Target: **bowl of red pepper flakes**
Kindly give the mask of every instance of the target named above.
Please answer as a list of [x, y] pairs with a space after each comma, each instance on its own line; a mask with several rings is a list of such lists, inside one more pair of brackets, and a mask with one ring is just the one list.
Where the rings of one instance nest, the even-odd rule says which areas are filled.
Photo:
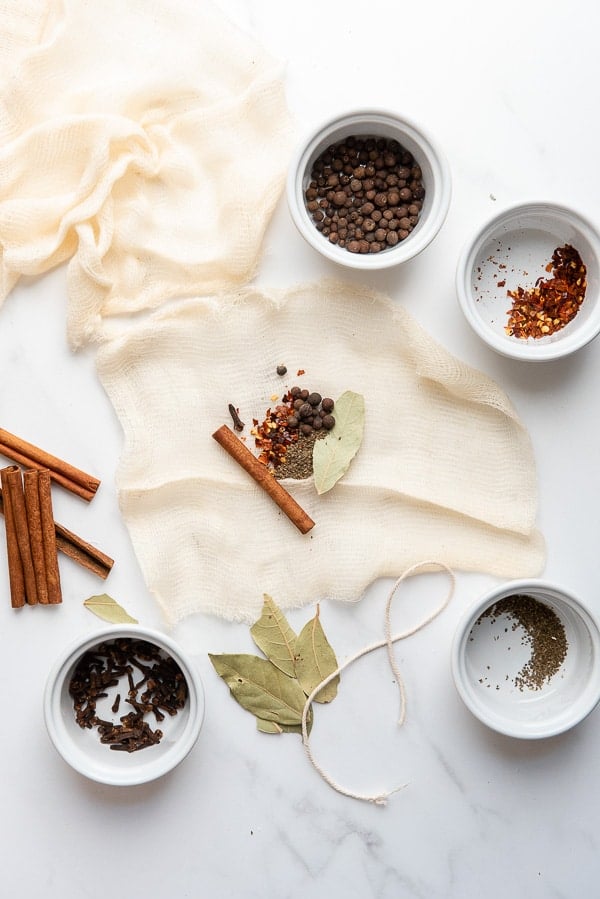
[[546, 361], [566, 356], [587, 345], [600, 333], [600, 233], [594, 223], [573, 208], [548, 202], [529, 202], [512, 206], [497, 214], [482, 225], [464, 247], [457, 264], [456, 285], [458, 301], [469, 325], [490, 347], [504, 356], [527, 361]]

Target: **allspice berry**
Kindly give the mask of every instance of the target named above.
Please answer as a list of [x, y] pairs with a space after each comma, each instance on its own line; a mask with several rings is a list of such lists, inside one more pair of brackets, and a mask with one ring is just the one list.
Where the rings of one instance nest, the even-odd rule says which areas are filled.
[[335, 420], [334, 416], [330, 414], [326, 414], [322, 419], [322, 425], [324, 429], [328, 430], [332, 430], [335, 425]]
[[321, 403], [321, 407], [324, 413], [331, 413], [334, 407], [334, 400], [327, 397], [322, 399]]
[[389, 250], [407, 237], [417, 224], [421, 213], [425, 191], [421, 169], [411, 154], [395, 140], [374, 136], [355, 135], [347, 137], [338, 143], [327, 147], [313, 163], [310, 182], [305, 192], [307, 210], [314, 220], [315, 226], [329, 242], [355, 254], [365, 254]]

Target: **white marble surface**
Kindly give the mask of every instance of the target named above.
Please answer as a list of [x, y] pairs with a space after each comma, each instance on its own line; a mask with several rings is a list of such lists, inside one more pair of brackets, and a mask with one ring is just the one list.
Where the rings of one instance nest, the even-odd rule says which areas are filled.
[[[448, 651], [457, 618], [493, 580], [485, 575], [459, 575], [455, 599], [439, 619], [397, 649], [410, 700], [405, 728], [396, 728], [397, 694], [384, 652], [363, 660], [346, 672], [337, 702], [317, 711], [313, 750], [332, 775], [361, 791], [407, 783], [383, 809], [336, 795], [311, 768], [297, 736], [261, 736], [210, 668], [206, 652], [253, 651], [247, 628], [210, 619], [188, 620], [173, 635], [196, 656], [206, 690], [207, 710], [200, 741], [175, 772], [147, 786], [120, 789], [94, 784], [70, 770], [49, 744], [42, 718], [42, 693], [47, 671], [64, 644], [98, 626], [80, 602], [102, 588], [99, 581], [66, 560], [63, 564], [64, 605], [61, 609], [15, 614], [9, 606], [6, 574], [0, 574], [0, 693], [2, 704], [0, 894], [27, 899], [69, 897], [293, 897], [461, 899], [513, 897], [583, 899], [599, 895], [600, 866], [598, 827], [600, 710], [560, 738], [528, 743], [500, 737], [479, 724], [461, 704], [451, 680]], [[419, 5], [343, 3], [220, 0], [226, 11], [257, 35], [284, 63], [290, 105], [302, 129], [331, 113], [360, 104], [394, 107], [425, 124], [445, 149], [455, 179], [452, 206], [442, 233], [423, 255], [401, 269], [372, 276], [371, 283], [400, 301], [452, 352], [495, 377], [508, 392], [531, 432], [539, 465], [540, 525], [549, 545], [545, 576], [570, 586], [599, 615], [598, 569], [600, 470], [597, 386], [600, 380], [600, 342], [566, 360], [532, 367], [500, 358], [478, 342], [459, 314], [453, 282], [457, 253], [473, 228], [496, 209], [524, 198], [556, 199], [600, 220], [598, 7], [582, 0], [563, 5], [508, 0], [503, 5], [425, 0]], [[119, 425], [95, 374], [93, 352], [71, 355], [65, 339], [65, 272], [19, 285], [0, 311], [1, 425], [76, 461], [104, 482], [91, 507], [56, 490], [55, 515], [118, 559], [105, 588], [145, 624], [162, 627], [159, 611], [144, 585], [117, 507], [113, 479], [122, 441]], [[258, 283], [283, 285], [337, 273], [300, 241], [282, 199], [267, 235]], [[323, 605], [321, 618], [341, 661], [383, 633], [383, 615], [389, 582], [379, 582], [354, 606]], [[411, 600], [411, 586], [399, 598], [393, 620], [399, 629]], [[309, 609], [289, 615], [296, 627], [308, 619]]]

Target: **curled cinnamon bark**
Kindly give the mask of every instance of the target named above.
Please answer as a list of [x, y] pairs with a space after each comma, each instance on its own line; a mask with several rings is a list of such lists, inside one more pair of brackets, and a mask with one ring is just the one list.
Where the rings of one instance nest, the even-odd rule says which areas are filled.
[[14, 530], [22, 567], [24, 581], [26, 602], [30, 605], [35, 605], [38, 601], [38, 591], [32, 553], [21, 470], [16, 466], [10, 466], [2, 471], [2, 483], [7, 495], [14, 524]]
[[264, 464], [258, 461], [251, 451], [244, 444], [227, 426], [223, 424], [212, 436], [228, 453], [265, 491], [301, 532], [305, 534], [314, 527], [315, 523], [288, 492], [274, 477]]
[[5, 497], [3, 510], [5, 515], [6, 533], [6, 539], [9, 579], [11, 598], [11, 604], [13, 608], [22, 608], [26, 602], [24, 573], [19, 550], [14, 515], [7, 480], [8, 473], [13, 469], [19, 471], [15, 465], [0, 471], [0, 479]]
[[44, 543], [41, 520], [38, 481], [38, 471], [34, 469], [23, 473], [23, 486], [29, 533], [31, 553], [36, 581], [38, 599], [41, 604], [48, 604], [49, 600], [48, 593], [44, 552]]
[[27, 468], [48, 469], [52, 480], [89, 502], [94, 496], [100, 484], [99, 480], [55, 456], [20, 438], [3, 429], [0, 429], [0, 453], [13, 461], [18, 463]]
[[[62, 553], [105, 580], [115, 563], [113, 559], [79, 536], [58, 523], [54, 522], [57, 546]], [[10, 506], [5, 500], [3, 493], [0, 489], [0, 514], [4, 514], [6, 518], [8, 508], [10, 517]]]

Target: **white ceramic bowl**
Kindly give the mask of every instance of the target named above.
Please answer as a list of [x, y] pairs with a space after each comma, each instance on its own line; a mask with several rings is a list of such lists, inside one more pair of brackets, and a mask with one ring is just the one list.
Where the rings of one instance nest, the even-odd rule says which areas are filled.
[[[478, 719], [496, 731], [514, 737], [528, 739], [546, 738], [565, 731], [577, 724], [592, 711], [600, 699], [600, 632], [595, 620], [578, 599], [562, 587], [537, 579], [511, 581], [489, 592], [464, 614], [456, 630], [452, 648], [452, 671], [457, 690], [465, 704]], [[523, 629], [515, 626], [515, 617], [483, 615], [498, 602], [512, 596], [528, 596], [550, 607], [562, 622], [568, 645], [566, 656], [558, 671], [537, 689], [529, 684], [518, 686], [518, 676], [531, 656], [532, 646], [522, 641]]]
[[[389, 111], [366, 109], [340, 115], [316, 128], [300, 144], [290, 164], [287, 182], [287, 201], [292, 218], [300, 233], [313, 248], [330, 260], [347, 267], [369, 271], [386, 268], [405, 262], [418, 254], [428, 246], [442, 227], [448, 211], [451, 195], [451, 177], [449, 168], [444, 156], [432, 138], [418, 125], [406, 118]], [[315, 161], [327, 147], [351, 136], [377, 137], [396, 140], [412, 154], [422, 171], [425, 195], [419, 221], [408, 237], [394, 246], [376, 253], [356, 254], [333, 244], [318, 231], [306, 205], [305, 192], [311, 179], [310, 174]]]
[[[527, 361], [547, 361], [568, 355], [592, 341], [600, 331], [600, 235], [596, 227], [578, 212], [565, 206], [546, 202], [528, 202], [512, 206], [493, 216], [466, 243], [459, 258], [456, 273], [456, 288], [458, 300], [467, 321], [477, 335], [492, 348], [504, 356]], [[587, 291], [578, 313], [564, 328], [547, 337], [526, 339], [508, 335], [505, 330], [512, 301], [507, 295], [508, 290], [533, 287], [539, 277], [546, 279], [551, 277], [545, 267], [551, 261], [554, 250], [570, 243], [579, 253], [587, 269]]]
[[[80, 773], [95, 781], [112, 785], [132, 785], [144, 783], [160, 777], [180, 763], [188, 754], [198, 739], [204, 713], [204, 695], [201, 682], [193, 662], [188, 660], [176, 643], [160, 632], [137, 625], [110, 625], [75, 642], [60, 655], [48, 677], [44, 697], [44, 715], [49, 737], [64, 760]], [[72, 698], [69, 693], [69, 683], [77, 662], [85, 652], [104, 642], [112, 641], [121, 637], [140, 639], [155, 645], [176, 662], [183, 671], [189, 693], [185, 705], [174, 717], [166, 716], [164, 722], [157, 724], [152, 715], [147, 718], [151, 728], [160, 727], [164, 735], [158, 744], [133, 752], [114, 751], [101, 742], [97, 729], [83, 729], [76, 723]], [[116, 724], [120, 716], [131, 710], [122, 700], [120, 711], [112, 717]], [[103, 717], [111, 717], [110, 708], [103, 709]]]

